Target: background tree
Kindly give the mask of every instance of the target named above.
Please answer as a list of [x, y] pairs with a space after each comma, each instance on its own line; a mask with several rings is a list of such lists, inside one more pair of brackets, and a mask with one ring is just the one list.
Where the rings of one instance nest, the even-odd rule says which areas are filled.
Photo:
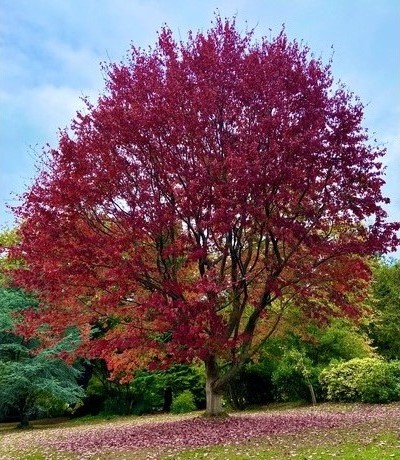
[[18, 325], [23, 312], [32, 312], [39, 306], [36, 298], [20, 289], [10, 286], [11, 282], [10, 273], [19, 263], [10, 261], [8, 254], [9, 248], [16, 243], [16, 231], [8, 231], [0, 234], [0, 242], [2, 249], [0, 269], [0, 416], [4, 416], [10, 413], [18, 414], [21, 428], [29, 425], [29, 419], [34, 415], [54, 414], [56, 410], [60, 413], [64, 413], [67, 405], [74, 405], [80, 402], [84, 394], [82, 388], [77, 384], [78, 370], [68, 365], [57, 356], [62, 352], [67, 351], [70, 345], [67, 336], [55, 346], [38, 350], [40, 343], [36, 338], [27, 339], [18, 333]]
[[37, 303], [35, 299], [20, 290], [0, 286], [0, 415], [5, 416], [11, 411], [18, 414], [21, 428], [29, 425], [29, 419], [34, 415], [53, 414], [56, 408], [62, 414], [68, 405], [74, 406], [79, 403], [84, 395], [82, 388], [77, 384], [78, 370], [68, 365], [56, 355], [67, 349], [60, 343], [52, 349], [44, 349], [39, 352], [35, 351], [40, 343], [34, 339], [26, 339], [15, 332], [18, 320], [17, 313], [27, 309], [34, 308]]
[[13, 229], [6, 230], [0, 231], [0, 285], [3, 286], [7, 284], [10, 280], [9, 279], [8, 273], [19, 266], [19, 261], [14, 259], [13, 262], [8, 256], [9, 252], [11, 248], [15, 246], [18, 240], [17, 230]]
[[[69, 409], [73, 410], [76, 405], [80, 404], [85, 393], [76, 381], [79, 374], [78, 370], [68, 365], [59, 358], [51, 358], [43, 352], [33, 356], [28, 347], [14, 343], [0, 344], [0, 352], [2, 356], [0, 363], [0, 414], [4, 416], [11, 411], [17, 412], [21, 427], [27, 427], [32, 416], [63, 414]], [[4, 359], [5, 351], [14, 355], [12, 359]]]
[[373, 341], [374, 345], [382, 356], [388, 359], [400, 359], [400, 261], [379, 259], [373, 265], [373, 278], [371, 298], [371, 306], [374, 312], [374, 315], [369, 326], [369, 334]]
[[[273, 332], [291, 299], [296, 298], [307, 316], [357, 315], [358, 298], [352, 292], [361, 290], [370, 274], [363, 257], [392, 249], [397, 243], [394, 231], [399, 225], [386, 223], [382, 205], [388, 201], [380, 194], [383, 181], [380, 159], [385, 150], [371, 144], [362, 126], [363, 106], [343, 86], [335, 87], [329, 66], [311, 56], [307, 48], [288, 41], [284, 31], [272, 40], [252, 41], [252, 33], [239, 34], [234, 21], [217, 19], [208, 33], [189, 34], [187, 42], [176, 43], [169, 28], [164, 28], [154, 49], [148, 51], [132, 48], [129, 62], [107, 66], [106, 91], [94, 106], [88, 102], [87, 112], [78, 114], [69, 131], [61, 132], [58, 148], [48, 152], [44, 159], [43, 169], [16, 214], [21, 218], [21, 242], [14, 255], [24, 259], [28, 268], [20, 271], [18, 281], [27, 288], [40, 292], [42, 310], [25, 321], [29, 328], [44, 322], [52, 326], [54, 340], [70, 324], [80, 328], [82, 342], [81, 353], [106, 359], [115, 379], [130, 380], [133, 370], [147, 366], [162, 366], [170, 362], [202, 360], [206, 367], [207, 414], [221, 413], [221, 396], [225, 386]], [[104, 327], [104, 334], [93, 335], [93, 327]]]

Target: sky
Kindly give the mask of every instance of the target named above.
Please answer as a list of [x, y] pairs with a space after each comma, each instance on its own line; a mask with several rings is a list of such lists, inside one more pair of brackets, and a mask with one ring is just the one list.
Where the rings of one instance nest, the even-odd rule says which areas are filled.
[[77, 110], [83, 107], [82, 96], [88, 96], [94, 103], [103, 90], [104, 84], [100, 62], [118, 62], [125, 59], [132, 44], [144, 48], [154, 45], [157, 39], [157, 32], [165, 23], [171, 28], [176, 38], [185, 39], [188, 31], [207, 30], [217, 11], [222, 17], [236, 16], [239, 29], [244, 30], [255, 27], [255, 37], [278, 35], [284, 23], [287, 36], [307, 44], [314, 53], [327, 63], [333, 54], [332, 70], [335, 79], [344, 82], [351, 91], [358, 95], [366, 106], [364, 124], [378, 141], [387, 147], [384, 194], [392, 201], [386, 208], [391, 222], [400, 220], [400, 0], [127, 0], [0, 0], [0, 229], [14, 226], [14, 218], [6, 206], [18, 204], [18, 196], [26, 191], [36, 174], [35, 165], [44, 145], [57, 146], [58, 130], [68, 127]]

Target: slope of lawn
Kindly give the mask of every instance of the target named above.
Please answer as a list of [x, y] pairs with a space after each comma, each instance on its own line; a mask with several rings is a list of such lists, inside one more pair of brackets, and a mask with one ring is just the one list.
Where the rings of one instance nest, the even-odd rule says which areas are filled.
[[9, 430], [0, 430], [0, 460], [50, 460], [63, 459], [86, 460], [187, 459], [197, 458], [212, 459], [249, 459], [253, 458], [272, 459], [372, 459], [400, 459], [400, 404], [382, 405], [330, 405], [325, 404], [316, 407], [236, 413], [227, 418], [212, 420], [201, 417], [199, 413], [182, 416], [172, 416], [132, 417], [78, 424], [74, 422], [62, 423], [52, 427], [42, 426], [25, 431]]

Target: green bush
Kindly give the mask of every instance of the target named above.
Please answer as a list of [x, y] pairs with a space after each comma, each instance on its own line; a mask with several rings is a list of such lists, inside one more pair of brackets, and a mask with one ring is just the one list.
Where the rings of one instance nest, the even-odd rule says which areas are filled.
[[196, 410], [196, 407], [193, 394], [189, 390], [185, 390], [173, 399], [171, 407], [171, 412], [175, 414], [190, 412]]
[[380, 403], [386, 403], [400, 400], [400, 361], [387, 362], [378, 358], [356, 358], [346, 362], [333, 364], [320, 373], [320, 381], [328, 400], [343, 402], [357, 402]]

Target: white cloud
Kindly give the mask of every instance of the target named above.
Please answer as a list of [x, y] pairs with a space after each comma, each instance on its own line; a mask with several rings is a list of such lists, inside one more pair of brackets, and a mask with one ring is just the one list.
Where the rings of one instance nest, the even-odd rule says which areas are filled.
[[25, 133], [25, 139], [30, 140], [35, 144], [42, 142], [43, 144], [56, 138], [58, 129], [68, 127], [75, 115], [77, 110], [85, 108], [82, 100], [82, 96], [95, 96], [93, 90], [81, 91], [77, 89], [65, 86], [57, 87], [53, 85], [43, 85], [38, 87], [22, 89], [17, 95], [13, 94], [2, 94], [2, 101], [13, 106], [13, 113], [7, 121], [10, 125], [14, 122], [21, 123], [23, 118], [25, 125], [29, 127], [29, 131]]

